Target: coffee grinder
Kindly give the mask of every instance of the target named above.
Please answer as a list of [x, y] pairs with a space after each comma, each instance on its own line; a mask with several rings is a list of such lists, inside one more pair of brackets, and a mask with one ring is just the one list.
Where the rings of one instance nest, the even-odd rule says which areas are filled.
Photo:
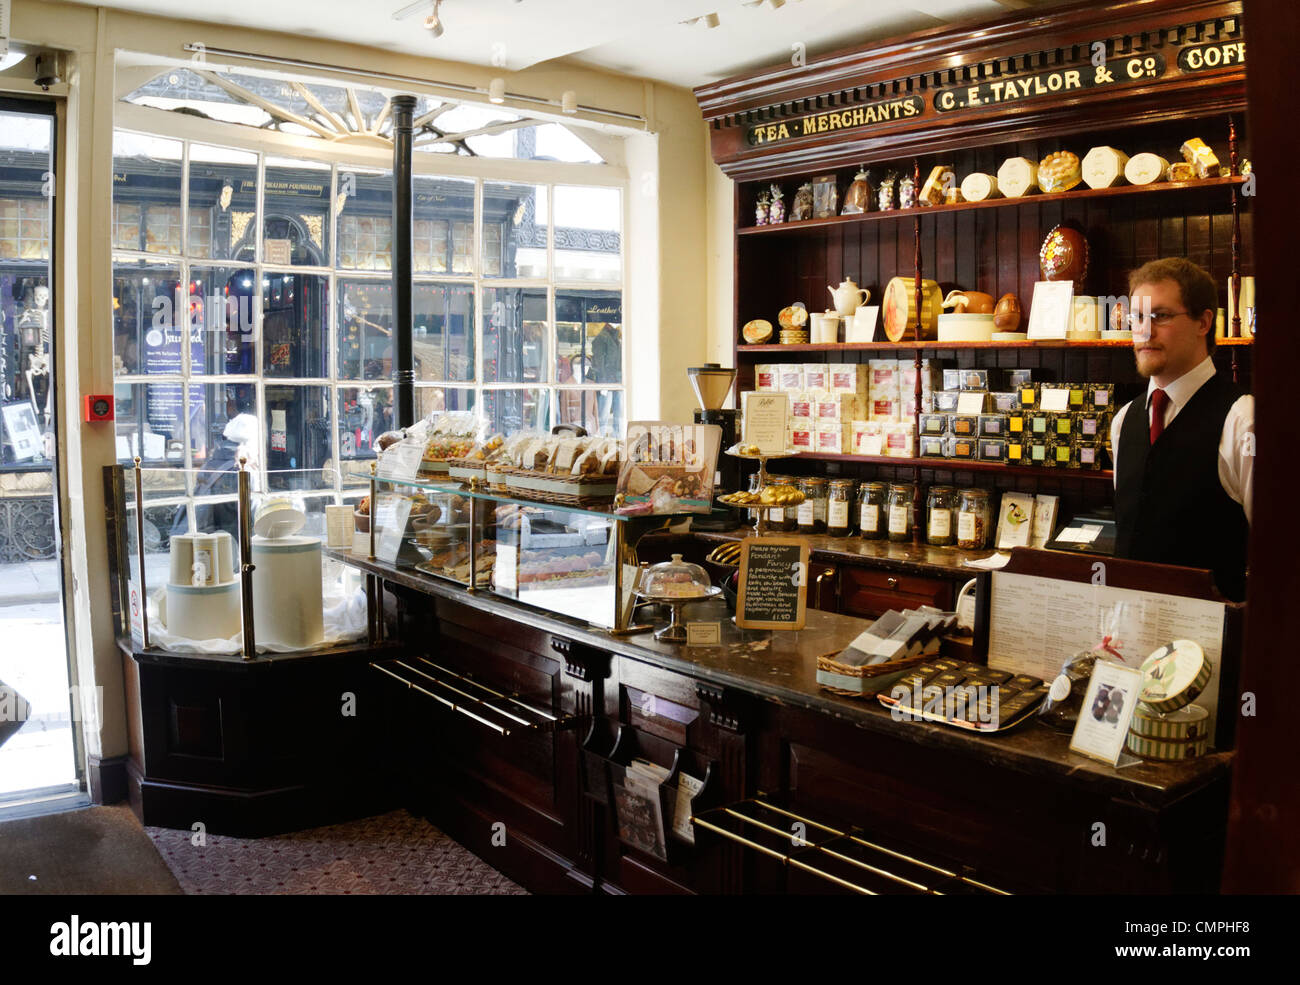
[[[734, 383], [736, 373], [734, 369], [723, 368], [719, 363], [707, 363], [703, 366], [691, 367], [687, 370], [691, 384], [701, 408], [694, 412], [694, 423], [717, 425], [722, 430], [721, 449], [727, 449], [737, 442], [737, 410], [722, 407]], [[740, 488], [740, 459], [720, 453], [718, 461], [717, 491], [734, 491]]]

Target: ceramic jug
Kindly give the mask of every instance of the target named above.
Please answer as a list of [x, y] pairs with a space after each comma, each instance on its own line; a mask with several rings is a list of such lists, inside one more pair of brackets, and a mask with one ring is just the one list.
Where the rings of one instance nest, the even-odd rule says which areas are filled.
[[865, 289], [859, 288], [852, 279], [847, 278], [837, 287], [827, 287], [833, 298], [836, 313], [842, 316], [849, 316], [855, 313], [858, 307], [869, 302], [870, 292]]

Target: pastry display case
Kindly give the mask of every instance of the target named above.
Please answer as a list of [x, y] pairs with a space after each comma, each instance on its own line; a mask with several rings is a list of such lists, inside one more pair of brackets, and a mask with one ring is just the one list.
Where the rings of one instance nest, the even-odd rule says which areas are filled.
[[584, 505], [551, 503], [463, 485], [453, 479], [375, 479], [365, 531], [353, 552], [435, 578], [455, 582], [472, 591], [485, 591], [616, 632], [631, 628], [635, 583], [639, 568], [635, 544], [645, 533], [668, 526], [672, 515], [620, 515], [611, 502], [591, 502]]

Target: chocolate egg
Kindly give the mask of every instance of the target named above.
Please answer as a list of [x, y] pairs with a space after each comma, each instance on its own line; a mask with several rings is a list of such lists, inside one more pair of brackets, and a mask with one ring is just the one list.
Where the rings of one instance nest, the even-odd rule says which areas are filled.
[[993, 312], [995, 326], [999, 332], [1013, 332], [1018, 329], [1022, 315], [1021, 305], [1016, 295], [1007, 293], [1000, 298]]
[[1040, 248], [1040, 267], [1041, 279], [1049, 281], [1069, 280], [1075, 282], [1077, 292], [1082, 288], [1088, 269], [1088, 250], [1087, 241], [1082, 231], [1067, 225], [1058, 225], [1051, 230]]

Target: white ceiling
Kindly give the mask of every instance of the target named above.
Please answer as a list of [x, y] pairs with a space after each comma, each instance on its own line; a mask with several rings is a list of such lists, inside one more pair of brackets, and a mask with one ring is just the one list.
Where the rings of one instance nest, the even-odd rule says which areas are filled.
[[[753, 8], [741, 0], [443, 0], [441, 14], [446, 33], [435, 39], [421, 25], [427, 10], [419, 10], [399, 21], [391, 17], [411, 0], [220, 0], [75, 0], [97, 6], [334, 39], [516, 71], [558, 58], [688, 87], [791, 58], [794, 44], [802, 44], [808, 58], [831, 50], [966, 19], [992, 17], [1017, 8], [1055, 5], [1063, 0], [790, 0], [777, 8], [768, 0]], [[714, 12], [720, 26], [684, 25], [681, 21]]]

